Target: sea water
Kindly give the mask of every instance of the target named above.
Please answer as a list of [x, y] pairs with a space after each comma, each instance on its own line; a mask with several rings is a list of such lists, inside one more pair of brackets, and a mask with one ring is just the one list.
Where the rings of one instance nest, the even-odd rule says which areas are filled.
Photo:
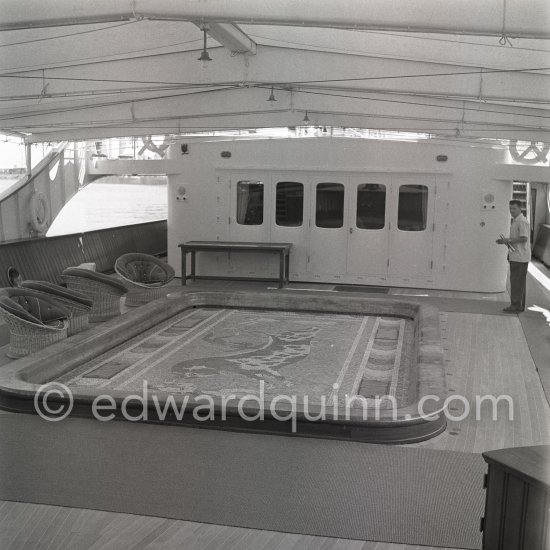
[[12, 186], [17, 180], [13, 179], [8, 179], [0, 178], [0, 194], [5, 190]]
[[[61, 235], [89, 231], [106, 228], [166, 219], [167, 215], [167, 188], [165, 184], [102, 183], [89, 184], [78, 192], [65, 206], [55, 219], [47, 232], [47, 236]], [[17, 180], [0, 179], [0, 194]]]
[[166, 219], [167, 215], [167, 185], [156, 185], [120, 183], [91, 183], [76, 194], [66, 205], [54, 221], [47, 234], [49, 236], [68, 234]]

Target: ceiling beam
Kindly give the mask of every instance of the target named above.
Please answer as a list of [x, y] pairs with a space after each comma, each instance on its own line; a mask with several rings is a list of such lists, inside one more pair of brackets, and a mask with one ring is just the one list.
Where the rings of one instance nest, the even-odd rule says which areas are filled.
[[81, 128], [108, 125], [115, 123], [138, 126], [141, 122], [155, 120], [206, 118], [238, 118], [249, 113], [297, 112], [326, 113], [337, 113], [355, 116], [403, 119], [432, 120], [442, 121], [457, 128], [464, 124], [512, 126], [517, 127], [550, 128], [550, 111], [541, 109], [511, 107], [472, 101], [429, 100], [412, 96], [379, 94], [371, 94], [361, 99], [340, 97], [335, 101], [324, 96], [301, 96], [293, 92], [276, 91], [277, 102], [267, 102], [267, 90], [259, 89], [230, 90], [205, 96], [175, 96], [171, 99], [151, 100], [124, 105], [98, 106], [59, 114], [54, 110], [49, 113], [8, 116], [0, 119], [2, 126], [21, 132], [33, 132], [48, 126], [53, 129], [70, 127]]
[[129, 123], [154, 117], [169, 117], [173, 114], [174, 118], [239, 115], [254, 112], [296, 111], [343, 112], [371, 115], [400, 117], [409, 115], [455, 122], [462, 121], [474, 121], [480, 123], [500, 123], [518, 125], [532, 125], [537, 121], [550, 128], [550, 110], [544, 109], [508, 106], [473, 100], [468, 101], [421, 97], [403, 94], [374, 93], [355, 95], [340, 94], [335, 98], [330, 95], [301, 93], [302, 91], [275, 89], [274, 93], [276, 101], [267, 101], [271, 90], [267, 87], [236, 88], [210, 91], [206, 94], [181, 94], [134, 101], [99, 104], [67, 110], [52, 108], [46, 111], [30, 111], [0, 116], [0, 124], [24, 130], [50, 125], [54, 127], [77, 125], [92, 125], [117, 120]]
[[[126, 90], [138, 91], [142, 87], [143, 92], [163, 86], [172, 93], [178, 88], [182, 91], [202, 87], [236, 86], [243, 87], [261, 84], [298, 88], [343, 89], [353, 92], [392, 92], [488, 101], [493, 100], [550, 103], [550, 75], [545, 71], [497, 70], [403, 60], [258, 46], [258, 56], [233, 56], [221, 47], [209, 49], [214, 58], [206, 71], [202, 69], [194, 51], [163, 55], [157, 57], [110, 61], [0, 76], [1, 99], [26, 95], [47, 98], [48, 94], [71, 94], [93, 90], [96, 94], [108, 92], [124, 94]], [[14, 108], [4, 101], [0, 107], [12, 112]]]
[[385, 0], [316, 0], [277, 0], [246, 0], [217, 2], [165, 0], [54, 0], [2, 0], [2, 11], [0, 30], [8, 30], [146, 19], [299, 26], [401, 31], [412, 32], [538, 38], [550, 38], [550, 3], [546, 0], [530, 0], [527, 5], [525, 0], [460, 0], [410, 0], [406, 2], [389, 2]]
[[[54, 130], [47, 128], [29, 137], [28, 143], [55, 142], [66, 140], [87, 140], [104, 138], [155, 135], [178, 135], [182, 133], [244, 129], [300, 126], [302, 116], [295, 113], [274, 113], [259, 115], [244, 115], [237, 121], [233, 119], [228, 121], [222, 118], [195, 119], [191, 121], [181, 121], [174, 119], [167, 121], [152, 121], [148, 124], [142, 123], [138, 126], [119, 125], [97, 128]], [[550, 143], [550, 132], [527, 129], [517, 129], [504, 127], [482, 128], [466, 125], [458, 131], [448, 124], [424, 121], [379, 119], [371, 117], [364, 117], [322, 114], [313, 113], [317, 126], [353, 128], [364, 128], [391, 131], [426, 133], [437, 136], [446, 136], [453, 140], [462, 140], [486, 138], [505, 140], [533, 140]]]
[[255, 42], [236, 25], [228, 23], [196, 23], [194, 24], [201, 30], [205, 29], [209, 35], [231, 52], [239, 54], [247, 53], [255, 56], [257, 46]]
[[339, 97], [336, 102], [333, 98], [322, 96], [301, 96], [293, 92], [276, 90], [276, 102], [267, 102], [268, 89], [249, 88], [214, 92], [205, 96], [199, 95], [150, 100], [134, 104], [90, 108], [60, 115], [53, 113], [0, 121], [2, 126], [21, 132], [32, 132], [31, 141], [83, 138], [110, 135], [114, 129], [122, 129], [118, 135], [147, 135], [151, 133], [179, 133], [198, 129], [237, 128], [300, 125], [307, 110], [312, 125], [323, 125], [430, 132], [442, 132], [479, 137], [493, 137], [508, 138], [512, 135], [550, 141], [550, 114], [547, 110], [496, 106], [487, 103], [425, 99], [409, 96], [389, 96], [385, 94], [374, 94], [367, 99]]

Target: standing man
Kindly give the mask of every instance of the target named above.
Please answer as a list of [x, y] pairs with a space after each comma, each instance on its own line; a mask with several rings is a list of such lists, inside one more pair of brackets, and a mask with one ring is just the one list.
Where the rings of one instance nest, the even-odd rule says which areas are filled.
[[497, 244], [502, 244], [508, 246], [508, 258], [510, 269], [510, 287], [511, 305], [503, 310], [505, 313], [516, 313], [523, 312], [525, 308], [526, 280], [528, 265], [531, 258], [531, 251], [529, 239], [530, 231], [530, 227], [529, 223], [521, 211], [521, 202], [517, 200], [511, 200], [509, 204], [510, 212], [512, 219], [509, 238], [501, 238], [497, 240]]

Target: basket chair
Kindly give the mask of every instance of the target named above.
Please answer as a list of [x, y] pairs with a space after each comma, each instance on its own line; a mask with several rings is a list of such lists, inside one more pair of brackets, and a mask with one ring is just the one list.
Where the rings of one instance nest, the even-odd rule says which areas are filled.
[[140, 253], [128, 253], [119, 257], [115, 263], [115, 270], [128, 289], [128, 293], [126, 299], [126, 305], [131, 307], [141, 305], [162, 297], [166, 295], [168, 283], [174, 278], [175, 274], [174, 269], [167, 263], [151, 255]]
[[121, 314], [120, 305], [120, 299], [127, 291], [126, 287], [118, 280], [108, 275], [77, 267], [69, 267], [64, 270], [62, 274], [62, 279], [66, 282], [67, 286], [70, 290], [74, 290], [88, 297], [92, 300], [92, 307], [89, 316], [89, 322], [99, 322], [107, 320], [117, 316]]
[[89, 316], [94, 302], [87, 296], [79, 292], [49, 282], [43, 281], [26, 280], [21, 283], [22, 288], [27, 288], [46, 295], [53, 299], [71, 313], [70, 323], [68, 329], [68, 337], [88, 328], [89, 322]]
[[7, 354], [9, 358], [19, 358], [44, 348], [67, 337], [69, 322], [71, 314], [68, 310], [61, 306], [53, 299], [42, 293], [29, 289], [18, 287], [0, 289], [0, 314], [4, 319], [9, 329], [10, 337], [10, 342]]

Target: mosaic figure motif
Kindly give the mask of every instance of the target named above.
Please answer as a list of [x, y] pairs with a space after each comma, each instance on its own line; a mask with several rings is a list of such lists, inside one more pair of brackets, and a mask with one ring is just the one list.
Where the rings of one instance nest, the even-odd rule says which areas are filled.
[[403, 347], [408, 348], [412, 341], [412, 327], [403, 319], [347, 315], [211, 308], [197, 308], [179, 315], [96, 358], [60, 380], [71, 386], [85, 385], [107, 390], [139, 391], [145, 379], [151, 391], [182, 395], [189, 394], [217, 397], [256, 395], [262, 390], [265, 396], [286, 395], [307, 396], [311, 403], [317, 402], [324, 396], [329, 406], [345, 395], [358, 396], [371, 400], [381, 395], [392, 395], [399, 401], [406, 398], [407, 369], [401, 368]]
[[[252, 351], [244, 351], [236, 355], [230, 355], [226, 354], [218, 356], [187, 360], [177, 364], [172, 368], [172, 372], [180, 374], [185, 377], [204, 376], [215, 376], [223, 371], [239, 369], [261, 378], [265, 373], [278, 377], [282, 376], [279, 370], [284, 367], [294, 364], [307, 357], [311, 349], [311, 342], [320, 329], [312, 326], [309, 330], [293, 331], [286, 331], [276, 335], [265, 335], [261, 333], [252, 333], [257, 336], [267, 336], [267, 344]], [[219, 341], [210, 335], [208, 341]]]

